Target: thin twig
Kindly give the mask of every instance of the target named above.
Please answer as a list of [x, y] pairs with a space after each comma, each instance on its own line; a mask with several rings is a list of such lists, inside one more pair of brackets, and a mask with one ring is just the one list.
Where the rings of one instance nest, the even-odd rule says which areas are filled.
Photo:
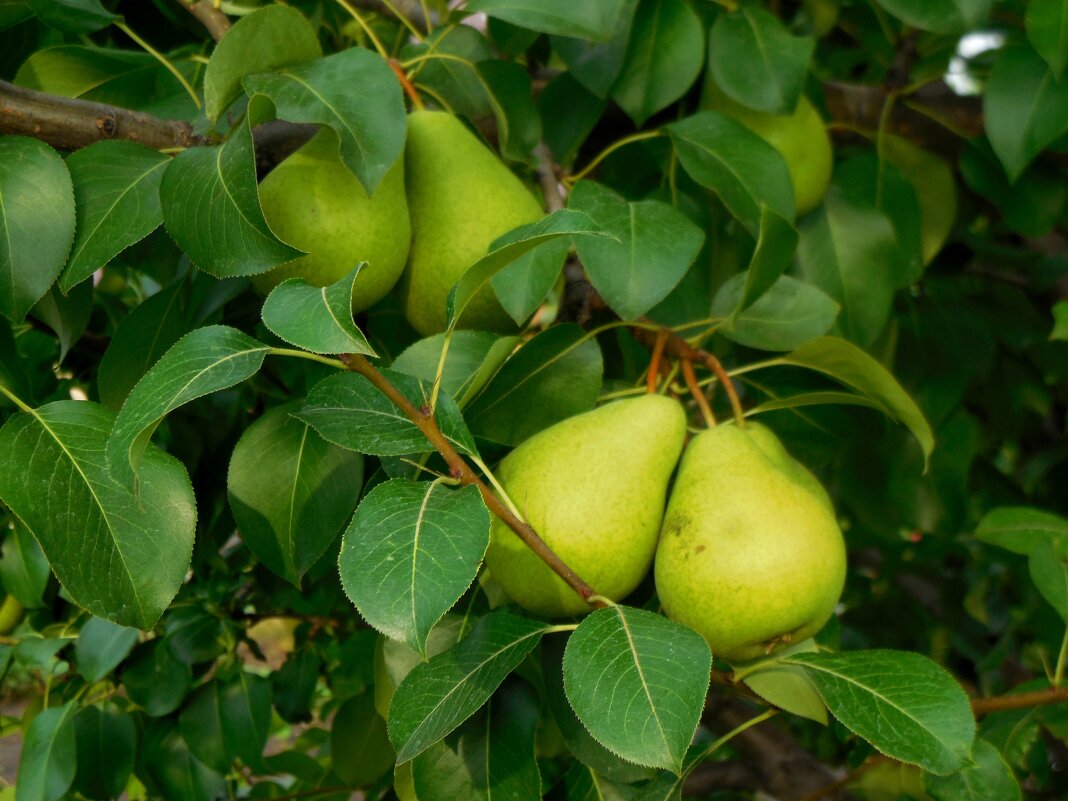
[[411, 101], [412, 105], [415, 110], [423, 110], [425, 107], [418, 91], [408, 77], [405, 71], [399, 62], [394, 59], [389, 59], [387, 63], [395, 74], [403, 89]]
[[417, 408], [364, 357], [356, 354], [345, 354], [340, 357], [349, 369], [365, 377], [417, 426], [433, 447], [445, 460], [452, 476], [463, 484], [477, 487], [490, 511], [503, 522], [571, 588], [582, 598], [596, 607], [603, 607], [603, 603], [590, 599], [598, 593], [560, 559], [530, 525], [517, 517], [473, 470], [445, 437], [429, 409], [424, 410]]
[[716, 426], [716, 420], [711, 408], [702, 388], [698, 384], [692, 362], [688, 359], [680, 360], [682, 373], [685, 381], [690, 392], [696, 402], [706, 424], [710, 428]]
[[647, 385], [646, 389], [648, 394], [655, 394], [657, 390], [657, 384], [660, 373], [660, 368], [665, 346], [670, 332], [666, 329], [661, 329], [656, 332], [656, 337], [651, 352], [651, 357], [647, 372]]
[[972, 712], [978, 717], [994, 712], [1047, 705], [1068, 702], [1068, 687], [1054, 687], [1047, 689], [1029, 692], [983, 698], [975, 698], [971, 700]]

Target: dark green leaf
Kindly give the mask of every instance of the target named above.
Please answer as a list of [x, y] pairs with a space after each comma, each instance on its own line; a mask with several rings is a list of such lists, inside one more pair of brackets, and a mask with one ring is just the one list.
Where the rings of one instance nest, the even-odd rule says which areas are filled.
[[711, 657], [707, 644], [695, 631], [653, 613], [621, 606], [598, 610], [585, 618], [570, 638], [563, 659], [564, 685], [568, 698], [578, 717], [600, 743], [619, 756], [642, 765], [665, 768], [680, 774], [685, 753], [694, 736], [708, 688]]
[[374, 782], [388, 771], [394, 764], [394, 753], [387, 734], [385, 721], [376, 711], [372, 693], [365, 693], [345, 702], [338, 710], [334, 718], [331, 733], [331, 755], [333, 770], [343, 780], [353, 786], [363, 786]]
[[1062, 556], [1064, 543], [1057, 543], [1062, 547], [1056, 547], [1054, 541], [1047, 540], [1034, 546], [1029, 553], [1029, 571], [1032, 579], [1042, 595], [1056, 610], [1063, 620], [1068, 624], [1068, 566]]
[[872, 650], [837, 654], [831, 653], [797, 654], [786, 658], [784, 662], [802, 666], [834, 716], [881, 752], [897, 760], [917, 765], [932, 773], [947, 776], [965, 767], [975, 733], [975, 722], [967, 696], [953, 677], [933, 661], [917, 653], [900, 651]]
[[168, 715], [180, 706], [192, 683], [192, 672], [189, 665], [174, 658], [163, 639], [155, 639], [139, 646], [124, 666], [121, 676], [122, 683], [131, 700], [142, 708], [147, 715], [154, 717]]
[[37, 17], [50, 26], [68, 34], [89, 34], [100, 30], [123, 18], [106, 10], [98, 0], [27, 0], [27, 3]]
[[[580, 149], [597, 124], [605, 110], [608, 102], [593, 94], [573, 77], [572, 73], [564, 72], [549, 83], [537, 98], [537, 109], [542, 119], [543, 137], [556, 162], [566, 168], [571, 166]], [[564, 40], [574, 42], [579, 40]]]
[[494, 291], [503, 308], [518, 325], [522, 325], [539, 307], [552, 290], [558, 278], [570, 248], [570, 242], [565, 238], [559, 238], [538, 245], [496, 273], [491, 280]]
[[137, 739], [137, 731], [132, 717], [119, 711], [92, 706], [81, 708], [74, 718], [75, 739], [77, 758], [77, 768], [73, 788], [88, 798], [101, 800], [118, 798], [126, 788], [134, 763]]
[[712, 314], [729, 318], [717, 330], [729, 339], [749, 347], [772, 351], [790, 350], [827, 333], [834, 324], [839, 310], [839, 305], [819, 289], [789, 276], [781, 275], [759, 299], [743, 311], [737, 312], [749, 277], [747, 272], [738, 275], [726, 282], [717, 293], [712, 306]]
[[[363, 48], [353, 47], [307, 64], [246, 77], [243, 82], [249, 95], [263, 94], [273, 102], [280, 118], [295, 122], [328, 124], [339, 136], [341, 159], [371, 195], [402, 152], [406, 128], [405, 109], [400, 85], [394, 73], [380, 56]], [[358, 92], [351, 91], [354, 85], [360, 87]]]
[[170, 162], [169, 158], [155, 150], [130, 142], [106, 141], [95, 143], [70, 155], [66, 163], [72, 179], [76, 208], [76, 233], [67, 264], [59, 282], [60, 289], [65, 293], [101, 268], [125, 248], [141, 240], [159, 226], [164, 219], [158, 193], [164, 169]]
[[959, 34], [977, 27], [987, 17], [993, 0], [878, 0], [879, 4], [892, 14], [911, 26], [925, 30], [947, 34]]
[[64, 296], [56, 285], [51, 287], [32, 309], [30, 314], [50, 327], [56, 335], [60, 345], [60, 362], [64, 359], [68, 351], [82, 336], [89, 322], [93, 306], [93, 288], [91, 283], [86, 282], [71, 290], [70, 295]]
[[524, 67], [516, 63], [490, 59], [476, 65], [477, 72], [484, 84], [497, 121], [498, 133], [498, 143], [502, 156], [515, 161], [528, 161], [530, 154], [541, 138], [541, 121], [534, 107], [529, 73]]
[[[606, 98], [622, 68], [626, 54], [638, 0], [623, 0], [615, 26], [606, 42], [592, 42], [573, 37], [569, 34], [553, 37], [552, 42], [553, 50], [568, 67], [567, 75], [598, 98]], [[567, 115], [575, 115], [576, 108], [568, 108]]]
[[78, 707], [77, 702], [71, 701], [63, 705], [43, 710], [34, 717], [26, 730], [15, 788], [15, 801], [57, 801], [64, 796], [74, 780], [76, 768], [75, 735], [73, 720]]
[[1017, 554], [1028, 555], [1045, 542], [1068, 542], [1068, 521], [1057, 515], [1030, 507], [1000, 507], [992, 510], [983, 517], [976, 528], [975, 535], [980, 541], [999, 546]]
[[376, 486], [361, 502], [344, 536], [338, 562], [343, 588], [364, 618], [376, 629], [391, 638], [404, 641], [426, 658], [428, 633], [469, 587], [478, 571], [489, 542], [490, 515], [477, 488], [470, 486], [453, 491], [436, 482], [417, 482], [394, 480]]
[[70, 174], [59, 155], [47, 145], [35, 139], [16, 136], [0, 137], [0, 314], [15, 322], [20, 322], [33, 305], [47, 292], [65, 264], [75, 230], [75, 205]]
[[240, 670], [234, 679], [226, 681], [215, 679], [202, 686], [192, 695], [179, 716], [179, 725], [183, 737], [196, 757], [207, 766], [222, 773], [228, 772], [234, 759], [239, 756], [245, 764], [255, 768], [261, 764], [263, 747], [266, 743], [270, 718], [271, 698], [269, 684], [264, 678]]
[[[275, 709], [283, 720], [293, 723], [304, 722], [311, 720], [311, 711], [323, 662], [311, 647], [304, 647], [290, 654], [280, 669], [270, 675], [270, 680]], [[335, 732], [338, 721], [335, 716], [334, 722]], [[384, 722], [381, 729], [385, 739]]]
[[760, 8], [743, 8], [718, 17], [712, 28], [709, 47], [709, 66], [717, 86], [734, 101], [753, 109], [776, 114], [791, 114], [798, 103], [815, 43], [813, 37], [794, 37], [776, 16]]
[[994, 746], [982, 739], [977, 739], [971, 752], [972, 763], [958, 772], [945, 776], [928, 774], [924, 776], [924, 790], [937, 801], [1021, 801], [1021, 789], [1011, 769]]
[[275, 573], [298, 586], [304, 573], [323, 555], [355, 508], [363, 481], [363, 460], [360, 455], [328, 443], [306, 423], [290, 415], [296, 405], [288, 405], [270, 410], [247, 429], [235, 447], [230, 461], [227, 484], [229, 503], [242, 538], [256, 556]]
[[551, 424], [593, 408], [601, 387], [603, 368], [601, 352], [596, 340], [574, 323], [553, 326], [537, 335], [512, 355], [471, 405], [467, 416], [476, 435], [500, 443], [514, 446]]
[[428, 57], [413, 67], [412, 80], [434, 92], [455, 112], [473, 119], [490, 115], [493, 111], [485, 82], [479, 74], [476, 65], [493, 58], [492, 48], [480, 32], [467, 25], [441, 26], [430, 34], [424, 42], [406, 47], [402, 54], [409, 58]]
[[105, 447], [115, 419], [112, 413], [93, 403], [74, 401], [59, 401], [11, 417], [0, 432], [0, 497], [33, 532], [61, 583], [74, 601], [95, 615], [123, 625], [151, 628], [174, 597], [185, 578], [192, 552], [196, 512], [194, 497], [185, 469], [176, 459], [153, 447], [145, 451], [141, 469], [145, 482], [139, 499], [113, 480], [106, 465]]
[[1068, 5], [1062, 0], [1032, 0], [1027, 5], [1025, 17], [1025, 26], [1028, 38], [1035, 49], [1049, 65], [1058, 81], [1068, 63]]
[[611, 35], [617, 24], [617, 20], [625, 5], [624, 0], [604, 0], [594, 3], [576, 3], [571, 0], [470, 0], [465, 8], [468, 13], [484, 12], [488, 15], [531, 30], [605, 42]]
[[138, 640], [138, 633], [136, 629], [118, 625], [98, 617], [92, 617], [80, 630], [75, 646], [75, 660], [78, 671], [88, 684], [93, 684], [106, 676], [126, 658]]
[[747, 270], [744, 286], [732, 313], [738, 313], [745, 310], [771, 288], [790, 264], [798, 242], [798, 232], [789, 222], [766, 206], [761, 206], [760, 227], [755, 249]]
[[397, 763], [403, 763], [417, 756], [458, 726], [485, 703], [504, 679], [537, 644], [543, 634], [552, 627], [542, 622], [518, 617], [506, 612], [496, 612], [481, 618], [468, 636], [456, 646], [416, 666], [397, 687], [390, 706], [388, 725], [389, 736], [397, 751]]
[[144, 765], [147, 774], [167, 801], [203, 801], [207, 799], [218, 799], [227, 797], [227, 786], [223, 776], [207, 767], [194, 756], [173, 720], [160, 720], [153, 723], [144, 734], [141, 746], [140, 764]]
[[358, 353], [373, 356], [377, 356], [352, 318], [352, 298], [359, 272], [367, 265], [364, 261], [337, 282], [322, 288], [310, 285], [300, 278], [291, 278], [281, 283], [272, 290], [264, 304], [261, 314], [265, 325], [280, 338], [305, 350], [322, 354]]
[[192, 400], [239, 383], [254, 375], [260, 368], [270, 348], [234, 328], [217, 325], [198, 329], [181, 338], [141, 379], [126, 398], [107, 443], [107, 462], [112, 475], [121, 483], [132, 489], [136, 486], [141, 457], [156, 427], [167, 414]]
[[314, 60], [323, 56], [315, 30], [301, 12], [290, 6], [278, 4], [264, 6], [239, 19], [220, 41], [213, 52], [204, 74], [205, 112], [210, 120], [216, 121], [232, 102], [242, 94], [241, 79], [250, 74], [269, 71]]
[[48, 563], [40, 546], [26, 526], [15, 520], [4, 539], [0, 560], [0, 582], [4, 591], [10, 594], [24, 607], [28, 609], [40, 608], [44, 605], [44, 595], [51, 573]]
[[684, 0], [642, 0], [633, 19], [630, 38], [621, 72], [612, 87], [611, 96], [639, 127], [651, 116], [680, 98], [695, 82], [704, 63], [705, 38], [700, 18]]

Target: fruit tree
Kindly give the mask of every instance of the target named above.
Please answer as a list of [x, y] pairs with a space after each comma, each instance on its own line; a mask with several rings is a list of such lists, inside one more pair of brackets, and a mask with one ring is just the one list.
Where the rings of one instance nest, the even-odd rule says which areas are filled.
[[996, 801], [1068, 798], [1068, 1], [1050, 0], [0, 0], [0, 799], [519, 801], [797, 799]]

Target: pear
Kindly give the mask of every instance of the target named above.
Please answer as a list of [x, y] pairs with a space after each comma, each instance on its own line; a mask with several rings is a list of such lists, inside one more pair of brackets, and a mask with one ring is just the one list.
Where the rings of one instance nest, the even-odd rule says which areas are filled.
[[744, 430], [730, 424], [717, 426], [694, 437], [683, 456], [666, 511], [654, 569], [657, 591], [666, 615], [701, 632], [715, 655], [731, 663], [747, 662], [814, 635], [830, 617], [843, 589], [846, 565], [845, 544], [828, 497], [816, 478], [788, 454], [774, 434], [759, 424], [749, 423]]
[[410, 225], [404, 185], [404, 158], [398, 158], [369, 198], [362, 185], [341, 161], [336, 134], [325, 128], [268, 174], [260, 184], [260, 198], [265, 218], [276, 235], [285, 242], [304, 251], [308, 254], [252, 279], [254, 286], [265, 294], [285, 279], [299, 277], [316, 286], [326, 286], [338, 281], [362, 261], [368, 262], [356, 279], [353, 294], [353, 311], [364, 310], [385, 296], [397, 282], [406, 264], [410, 241]]
[[[657, 395], [647, 395], [619, 401], [557, 423], [522, 443], [502, 461], [496, 475], [524, 517], [563, 561], [601, 595], [617, 601], [631, 592], [648, 572], [657, 544], [668, 484], [686, 435], [686, 416], [677, 401]], [[493, 577], [508, 596], [525, 608], [548, 618], [584, 613], [591, 608], [506, 526], [494, 518], [486, 563]]]
[[[537, 221], [543, 214], [540, 204], [519, 179], [456, 118], [441, 111], [417, 111], [409, 115], [406, 154], [406, 186], [412, 225], [412, 245], [401, 288], [406, 315], [412, 326], [425, 336], [443, 331], [446, 325], [446, 303], [450, 290], [469, 267], [487, 253], [490, 244], [501, 235], [521, 225]], [[515, 324], [499, 304], [491, 287], [487, 285], [473, 298], [461, 321], [462, 327], [505, 332], [515, 330]]]
[[816, 208], [822, 200], [829, 186], [833, 167], [833, 150], [824, 122], [810, 101], [802, 94], [794, 111], [789, 114], [779, 115], [753, 110], [729, 98], [709, 77], [703, 86], [700, 104], [701, 109], [718, 111], [738, 121], [772, 145], [784, 157], [794, 191], [796, 212], [800, 216]]

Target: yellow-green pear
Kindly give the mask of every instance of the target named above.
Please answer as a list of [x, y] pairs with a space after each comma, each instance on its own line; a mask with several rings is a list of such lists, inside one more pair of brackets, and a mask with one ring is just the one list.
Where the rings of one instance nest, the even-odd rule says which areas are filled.
[[952, 231], [957, 211], [957, 192], [952, 170], [948, 163], [938, 156], [923, 149], [904, 138], [890, 134], [884, 134], [881, 146], [887, 159], [910, 183], [915, 191], [920, 211], [921, 249], [923, 263], [928, 265], [941, 249]]
[[[412, 245], [401, 288], [406, 315], [412, 326], [425, 336], [443, 331], [446, 325], [446, 303], [450, 290], [469, 267], [487, 253], [490, 243], [514, 228], [537, 221], [544, 214], [538, 201], [516, 176], [454, 116], [441, 111], [417, 111], [409, 115], [405, 161], [407, 194], [412, 226]], [[474, 297], [461, 320], [462, 327], [498, 331], [515, 330], [515, 324], [499, 304], [491, 287], [487, 285]]]
[[285, 242], [304, 251], [308, 254], [252, 279], [254, 286], [265, 294], [285, 279], [299, 277], [316, 286], [327, 286], [341, 279], [360, 262], [368, 262], [356, 279], [353, 294], [353, 311], [364, 310], [385, 296], [397, 282], [406, 264], [411, 235], [404, 183], [404, 165], [402, 157], [388, 171], [371, 197], [340, 159], [336, 134], [325, 128], [268, 174], [260, 184], [260, 198], [265, 218], [275, 234]]
[[729, 98], [710, 78], [706, 78], [702, 91], [700, 108], [721, 112], [740, 122], [774, 147], [784, 158], [793, 185], [797, 215], [802, 215], [816, 208], [822, 200], [829, 185], [833, 168], [833, 149], [824, 122], [810, 101], [803, 94], [792, 114], [779, 115], [753, 110]]
[[843, 589], [846, 565], [844, 541], [827, 494], [813, 475], [788, 454], [773, 433], [758, 424], [749, 423], [744, 430], [731, 423], [717, 426], [694, 437], [684, 453], [666, 511], [654, 569], [657, 591], [666, 615], [701, 632], [715, 655], [732, 663], [749, 661], [816, 634], [830, 617]]
[[[501, 462], [497, 476], [518, 509], [554, 552], [599, 594], [617, 601], [631, 592], [648, 572], [656, 548], [669, 480], [685, 441], [686, 417], [678, 402], [659, 395], [647, 395], [619, 401], [559, 422], [523, 442]], [[526, 609], [548, 618], [586, 613], [591, 608], [506, 526], [494, 518], [486, 561], [489, 571], [507, 595]]]

